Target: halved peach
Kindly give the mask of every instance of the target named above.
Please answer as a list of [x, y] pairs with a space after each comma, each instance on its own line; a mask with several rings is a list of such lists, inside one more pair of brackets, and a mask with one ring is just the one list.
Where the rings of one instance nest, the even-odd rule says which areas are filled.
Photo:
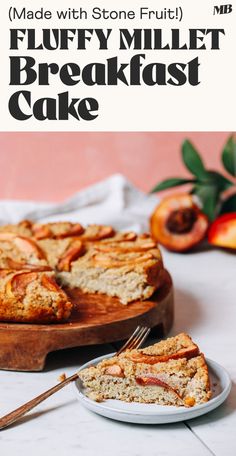
[[187, 251], [202, 241], [206, 234], [208, 227], [208, 220], [205, 214], [200, 209], [194, 201], [191, 195], [187, 194], [174, 194], [163, 199], [157, 207], [151, 217], [150, 224], [150, 228], [153, 239], [172, 251], [181, 252]]
[[217, 246], [232, 249], [236, 249], [236, 212], [232, 213], [225, 214], [217, 218], [211, 225], [208, 232], [208, 239], [209, 243]]

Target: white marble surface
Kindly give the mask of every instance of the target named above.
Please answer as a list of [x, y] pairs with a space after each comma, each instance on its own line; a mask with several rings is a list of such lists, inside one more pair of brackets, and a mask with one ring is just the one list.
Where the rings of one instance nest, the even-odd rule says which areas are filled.
[[[235, 456], [236, 452], [236, 388], [235, 384], [226, 403], [216, 410], [203, 417], [184, 423], [168, 425], [131, 425], [112, 421], [96, 415], [82, 408], [76, 399], [73, 385], [70, 385], [40, 405], [17, 424], [0, 432], [0, 454], [6, 456], [26, 456], [31, 455], [40, 456], [45, 452], [52, 456], [75, 455], [80, 454], [84, 456], [139, 456], [146, 455], [203, 456], [213, 454], [219, 456]], [[208, 357], [222, 364], [229, 372], [233, 381], [236, 382], [236, 367], [235, 363], [236, 333], [236, 255], [214, 250], [207, 250], [201, 252], [183, 255], [164, 252], [165, 262], [174, 279], [176, 299], [175, 306], [176, 310], [175, 323], [171, 333], [175, 334], [183, 330], [190, 333]], [[49, 355], [45, 371], [40, 373], [27, 373], [0, 371], [0, 415], [4, 414], [56, 383], [59, 375], [64, 372], [68, 375], [72, 374], [80, 364], [96, 356], [114, 350], [113, 346], [103, 346], [67, 350]]]

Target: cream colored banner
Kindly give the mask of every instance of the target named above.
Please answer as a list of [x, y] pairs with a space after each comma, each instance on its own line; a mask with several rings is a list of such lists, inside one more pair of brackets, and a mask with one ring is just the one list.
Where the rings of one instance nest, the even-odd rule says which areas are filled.
[[1, 5], [1, 26], [0, 30], [1, 48], [1, 106], [0, 131], [235, 131], [235, 120], [236, 92], [235, 83], [236, 1], [221, 3], [216, 0], [165, 0], [158, 2], [154, 0], [93, 0], [89, 1], [61, 0], [54, 1], [44, 0], [5, 0]]

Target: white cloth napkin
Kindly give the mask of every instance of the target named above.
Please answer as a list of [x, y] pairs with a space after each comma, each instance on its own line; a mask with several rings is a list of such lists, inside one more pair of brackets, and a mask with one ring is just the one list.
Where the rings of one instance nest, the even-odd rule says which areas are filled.
[[78, 192], [68, 199], [59, 204], [28, 201], [4, 200], [0, 201], [0, 224], [12, 223], [16, 223], [23, 219], [46, 221], [62, 220], [77, 221], [85, 225], [93, 223], [104, 224], [109, 224], [120, 230], [133, 230], [137, 232], [146, 231], [148, 228], [148, 218], [151, 212], [157, 203], [157, 199], [155, 195], [149, 195], [144, 193], [136, 188], [123, 176], [119, 174], [115, 174], [105, 180], [98, 183]]

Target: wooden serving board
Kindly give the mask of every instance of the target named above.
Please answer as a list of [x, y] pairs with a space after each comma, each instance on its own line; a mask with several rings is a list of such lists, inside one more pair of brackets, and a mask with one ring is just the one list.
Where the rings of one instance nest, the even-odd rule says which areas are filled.
[[171, 328], [173, 320], [173, 287], [171, 278], [168, 272], [165, 272], [165, 277], [162, 287], [148, 300], [135, 302], [126, 306], [121, 304], [118, 299], [96, 294], [83, 294], [77, 289], [67, 291], [75, 307], [70, 319], [65, 323], [45, 325], [32, 324], [0, 323], [0, 369], [30, 371], [38, 371], [44, 368], [47, 354], [53, 351], [66, 348], [96, 344], [110, 343], [128, 338], [137, 325], [142, 324], [155, 329], [157, 336], [165, 336]]

